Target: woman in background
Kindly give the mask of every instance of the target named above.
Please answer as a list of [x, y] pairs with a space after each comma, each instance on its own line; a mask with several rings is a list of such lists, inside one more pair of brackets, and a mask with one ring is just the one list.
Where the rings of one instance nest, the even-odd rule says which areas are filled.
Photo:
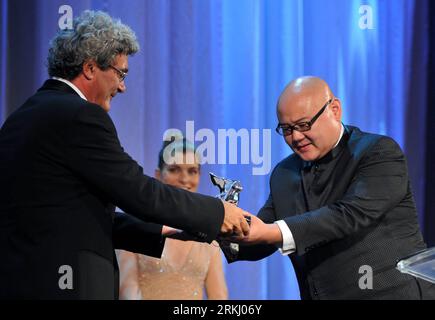
[[[228, 299], [227, 287], [223, 270], [220, 249], [216, 241], [210, 244], [191, 241], [184, 241], [167, 238], [161, 259], [146, 256], [126, 251], [117, 251], [120, 270], [120, 299], [167, 300], [177, 299], [184, 300], [202, 300], [204, 289], [208, 299]], [[200, 168], [199, 159], [196, 158], [194, 146], [184, 138], [165, 142], [159, 153], [158, 166], [155, 172], [155, 177], [164, 183], [193, 192], [197, 191], [200, 178]], [[176, 151], [174, 157], [177, 161], [173, 164], [166, 164], [164, 160], [165, 148]]]

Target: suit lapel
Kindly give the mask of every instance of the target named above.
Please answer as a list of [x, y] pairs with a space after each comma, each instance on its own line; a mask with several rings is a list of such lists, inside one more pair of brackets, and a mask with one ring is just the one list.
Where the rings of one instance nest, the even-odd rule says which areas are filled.
[[291, 157], [287, 159], [283, 165], [277, 168], [271, 181], [271, 188], [277, 219], [281, 219], [286, 217], [304, 213], [308, 210], [306, 202], [303, 200], [305, 199], [301, 175], [302, 165], [303, 165], [302, 161], [292, 155]]

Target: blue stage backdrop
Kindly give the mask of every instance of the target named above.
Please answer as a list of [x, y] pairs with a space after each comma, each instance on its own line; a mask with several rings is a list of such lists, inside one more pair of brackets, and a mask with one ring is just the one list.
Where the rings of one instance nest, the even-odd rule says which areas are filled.
[[[203, 165], [200, 191], [212, 195], [218, 193], [209, 182], [208, 171], [240, 180], [244, 187], [241, 197], [240, 206], [256, 214], [267, 198], [269, 173], [275, 164], [292, 151], [274, 131], [277, 121], [275, 111], [277, 97], [287, 82], [300, 75], [316, 75], [325, 79], [343, 105], [345, 123], [358, 126], [363, 130], [393, 136], [408, 154], [412, 181], [420, 214], [424, 211], [424, 163], [425, 67], [427, 58], [425, 24], [425, 0], [386, 0], [382, 1], [334, 0], [144, 0], [94, 0], [37, 0], [31, 1], [1, 0], [0, 123], [48, 78], [45, 65], [49, 41], [58, 29], [63, 12], [58, 9], [63, 5], [69, 5], [76, 16], [84, 9], [99, 9], [119, 18], [135, 31], [141, 45], [141, 51], [130, 59], [130, 71], [126, 81], [127, 93], [115, 97], [110, 114], [117, 127], [120, 139], [126, 151], [142, 165], [146, 173], [153, 175], [164, 131], [169, 128], [177, 128], [195, 137], [197, 147], [207, 140], [209, 161], [216, 163]], [[299, 299], [298, 287], [290, 261], [278, 253], [259, 262], [240, 262], [229, 265], [224, 262], [230, 297], [234, 299]], [[245, 136], [240, 141], [237, 159], [230, 159], [230, 153], [218, 133], [232, 128]]]

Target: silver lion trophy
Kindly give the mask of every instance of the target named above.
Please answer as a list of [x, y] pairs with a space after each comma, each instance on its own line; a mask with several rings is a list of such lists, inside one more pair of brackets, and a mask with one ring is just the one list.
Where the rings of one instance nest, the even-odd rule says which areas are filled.
[[243, 189], [239, 180], [232, 180], [216, 176], [216, 175], [210, 172], [210, 177], [213, 184], [219, 188], [219, 193], [217, 197], [224, 201], [226, 201], [238, 205], [240, 191], [241, 192]]
[[[216, 197], [221, 199], [221, 200], [229, 202], [233, 204], [238, 205], [240, 193], [243, 189], [240, 182], [241, 181], [228, 179], [227, 178], [219, 177], [214, 174], [210, 172], [210, 177], [213, 184], [219, 188], [219, 193]], [[228, 259], [233, 260], [237, 257], [239, 250], [239, 246], [237, 243], [233, 243], [227, 240], [220, 239], [219, 243], [223, 252]], [[249, 225], [251, 221], [251, 216], [244, 216]]]

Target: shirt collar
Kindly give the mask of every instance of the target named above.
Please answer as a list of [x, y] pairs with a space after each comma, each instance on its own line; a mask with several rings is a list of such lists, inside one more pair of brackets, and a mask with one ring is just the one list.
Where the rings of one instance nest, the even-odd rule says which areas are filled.
[[336, 143], [333, 148], [337, 147], [337, 146], [341, 140], [343, 136], [344, 132], [344, 126], [345, 125], [341, 124], [341, 128], [340, 135]]
[[52, 79], [60, 81], [68, 85], [83, 99], [87, 101], [87, 99], [84, 94], [80, 91], [80, 89], [71, 82], [63, 78], [57, 77], [52, 77]]
[[[313, 162], [309, 161], [303, 161], [303, 168], [309, 168], [316, 164], [317, 165], [324, 163], [328, 163], [330, 160], [335, 158], [340, 152], [341, 151], [346, 139], [343, 138], [343, 137], [347, 131], [343, 124], [341, 124], [341, 128], [340, 135], [332, 150], [328, 152], [325, 156], [318, 160]], [[346, 134], [347, 138], [348, 134]]]

